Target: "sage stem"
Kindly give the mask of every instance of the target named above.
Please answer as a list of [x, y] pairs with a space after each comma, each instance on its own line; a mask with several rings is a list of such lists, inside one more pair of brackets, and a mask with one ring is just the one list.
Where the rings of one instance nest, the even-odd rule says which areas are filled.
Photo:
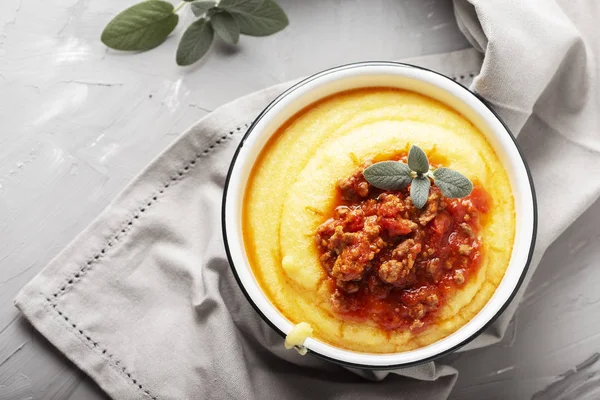
[[177, 13], [185, 4], [186, 2], [184, 1], [182, 1], [174, 8], [173, 13]]

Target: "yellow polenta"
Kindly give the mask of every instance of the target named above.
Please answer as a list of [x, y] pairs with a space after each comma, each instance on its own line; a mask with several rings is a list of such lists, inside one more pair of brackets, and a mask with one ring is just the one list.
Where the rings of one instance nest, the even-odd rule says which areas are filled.
[[[313, 328], [312, 337], [342, 348], [363, 352], [386, 353], [405, 351], [432, 343], [454, 332], [476, 315], [491, 297], [502, 278], [511, 256], [515, 229], [514, 203], [507, 175], [494, 151], [481, 133], [464, 117], [447, 106], [418, 93], [386, 88], [372, 88], [341, 93], [309, 106], [284, 125], [265, 148], [254, 168], [246, 189], [243, 220], [245, 246], [254, 274], [270, 300], [291, 323], [308, 322]], [[371, 324], [343, 321], [330, 307], [331, 286], [326, 284], [327, 273], [321, 265], [314, 240], [315, 232], [336, 200], [336, 182], [354, 173], [364, 160], [372, 158], [385, 158], [408, 148], [412, 144], [417, 145], [428, 154], [444, 160], [444, 166], [459, 171], [485, 188], [492, 200], [492, 206], [480, 231], [484, 249], [481, 266], [477, 273], [444, 304], [434, 323], [422, 332], [414, 333], [409, 330], [385, 331]]]

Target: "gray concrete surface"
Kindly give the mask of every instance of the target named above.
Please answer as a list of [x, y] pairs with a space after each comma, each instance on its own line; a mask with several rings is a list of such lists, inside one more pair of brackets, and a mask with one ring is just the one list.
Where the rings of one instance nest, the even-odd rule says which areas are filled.
[[[1, 0], [0, 5], [0, 399], [103, 399], [107, 396], [31, 328], [11, 304], [18, 290], [71, 241], [150, 160], [192, 123], [220, 105], [255, 90], [339, 64], [368, 59], [390, 60], [461, 49], [469, 46], [455, 25], [450, 0], [280, 1], [292, 21], [288, 29], [275, 36], [260, 39], [243, 37], [237, 49], [218, 43], [208, 57], [193, 68], [178, 68], [173, 60], [177, 42], [175, 37], [150, 52], [134, 55], [110, 52], [99, 41], [100, 32], [109, 19], [133, 1], [107, 0]], [[497, 346], [458, 355], [449, 359], [461, 372], [454, 394], [455, 399], [535, 399], [597, 398], [598, 366], [594, 355], [600, 348], [600, 336], [597, 322], [600, 315], [600, 245], [600, 204], [596, 204], [553, 247], [536, 274], [506, 340]]]

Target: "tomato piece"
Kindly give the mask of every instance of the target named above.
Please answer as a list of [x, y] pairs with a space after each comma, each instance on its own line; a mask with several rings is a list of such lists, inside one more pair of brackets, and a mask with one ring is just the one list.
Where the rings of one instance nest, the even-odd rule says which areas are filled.
[[443, 235], [449, 230], [453, 223], [452, 217], [450, 216], [448, 212], [443, 211], [438, 213], [432, 222], [432, 230], [439, 235]]
[[412, 231], [411, 227], [415, 224], [408, 220], [397, 219], [391, 218], [381, 218], [379, 225], [388, 232], [388, 235], [394, 237], [394, 236], [407, 235]]

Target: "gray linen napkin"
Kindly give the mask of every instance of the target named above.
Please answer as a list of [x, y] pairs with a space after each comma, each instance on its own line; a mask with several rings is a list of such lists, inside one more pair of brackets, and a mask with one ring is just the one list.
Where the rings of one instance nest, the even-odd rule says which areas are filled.
[[[390, 372], [352, 371], [367, 378], [384, 380], [370, 384], [336, 365], [282, 349], [282, 340], [254, 312], [238, 289], [225, 259], [220, 229], [220, 198], [225, 172], [237, 142], [256, 113], [287, 86], [289, 82], [248, 96], [226, 105], [200, 121], [164, 152], [106, 209], [98, 219], [17, 295], [16, 305], [40, 332], [97, 382], [111, 396], [118, 399], [255, 398], [259, 399], [304, 398], [447, 398], [458, 373], [451, 367], [429, 363], [416, 367]], [[497, 109], [518, 136], [531, 168], [539, 197], [540, 231], [533, 271], [547, 246], [600, 195], [600, 179], [589, 178], [600, 172], [597, 75], [593, 53], [600, 43], [592, 34], [593, 4], [578, 2], [567, 14], [553, 1], [537, 2], [475, 1], [455, 0], [455, 10], [459, 24], [476, 48], [486, 53], [482, 71], [471, 85]], [[474, 51], [465, 51], [413, 61], [465, 81], [479, 72], [480, 60]], [[500, 339], [517, 304], [516, 300], [499, 321], [468, 347], [480, 347]]]
[[[222, 107], [198, 122], [161, 155], [77, 238], [19, 293], [15, 303], [33, 325], [69, 358], [96, 381], [108, 394], [117, 399], [149, 398], [154, 399], [240, 398], [249, 399], [334, 398], [397, 397], [399, 387], [408, 398], [445, 399], [457, 378], [454, 368], [429, 363], [403, 370], [381, 383], [366, 384], [356, 373], [372, 379], [381, 379], [388, 373], [347, 370], [332, 363], [284, 349], [283, 340], [256, 314], [239, 289], [226, 260], [221, 233], [220, 214], [222, 190], [227, 169], [235, 149], [250, 123], [267, 104], [292, 83], [284, 83], [247, 96]], [[440, 71], [463, 81], [472, 79], [481, 66], [481, 57], [474, 49], [454, 53], [431, 56], [409, 61]]]

